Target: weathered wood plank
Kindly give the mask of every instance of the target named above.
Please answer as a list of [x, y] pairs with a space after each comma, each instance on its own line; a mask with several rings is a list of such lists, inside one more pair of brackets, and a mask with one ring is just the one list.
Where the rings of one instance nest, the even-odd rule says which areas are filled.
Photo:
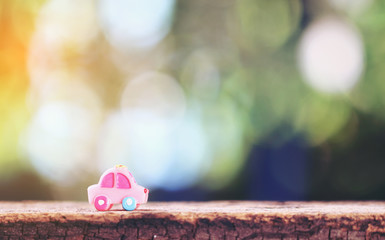
[[89, 239], [225, 239], [385, 239], [385, 202], [283, 202], [224, 201], [214, 202], [151, 202], [132, 212], [123, 211], [118, 206], [111, 211], [105, 212], [98, 212], [86, 203], [76, 202], [0, 202], [0, 239]]

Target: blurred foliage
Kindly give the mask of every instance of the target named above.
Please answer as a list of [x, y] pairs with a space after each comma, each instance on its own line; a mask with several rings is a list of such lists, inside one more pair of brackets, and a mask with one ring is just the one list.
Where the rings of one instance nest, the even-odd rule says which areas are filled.
[[28, 73], [26, 67], [29, 41], [34, 29], [34, 20], [43, 1], [0, 1], [0, 8], [0, 83], [0, 114], [1, 118], [0, 125], [0, 168], [8, 170], [2, 172], [2, 176], [7, 176], [11, 171], [21, 167], [19, 151], [19, 137], [28, 122], [30, 114], [26, 105], [26, 97], [28, 89]]
[[[165, 1], [120, 4], [128, 14], [120, 15], [119, 8], [107, 1], [85, 1], [78, 6], [58, 0], [25, 2], [19, 1], [0, 1], [0, 166], [1, 180], [6, 179], [9, 174], [33, 166], [39, 176], [50, 184], [54, 198], [65, 198], [66, 194], [82, 185], [97, 181], [98, 172], [119, 160], [138, 171], [137, 176], [156, 189], [172, 186], [177, 190], [199, 186], [207, 191], [226, 192], [226, 187], [235, 191], [250, 191], [248, 170], [259, 174], [261, 166], [274, 167], [274, 158], [285, 158], [285, 152], [306, 156], [307, 163], [287, 158], [300, 169], [305, 169], [301, 176], [311, 178], [307, 194], [309, 198], [333, 198], [326, 191], [331, 190], [346, 192], [337, 198], [364, 196], [384, 187], [382, 151], [380, 147], [369, 150], [366, 144], [383, 144], [372, 122], [379, 121], [377, 129], [384, 129], [385, 84], [383, 80], [385, 9], [385, 2], [368, 0], [367, 7], [353, 8], [354, 1], [339, 9], [337, 1], [286, 0]], [[353, 88], [342, 92], [325, 92], [310, 85], [301, 69], [298, 51], [303, 37], [312, 24], [330, 16], [356, 29], [364, 48], [364, 69]], [[148, 18], [137, 24], [128, 16], [146, 16], [148, 9]], [[159, 13], [155, 4], [166, 4], [171, 8]], [[147, 25], [155, 20], [165, 22], [157, 23], [161, 29], [154, 30]], [[58, 180], [60, 174], [71, 174], [71, 181]], [[282, 168], [273, 170], [273, 178], [279, 178]], [[156, 80], [142, 80], [150, 72]], [[246, 198], [253, 196], [244, 192], [237, 195]], [[80, 189], [74, 198], [83, 199]], [[278, 183], [287, 182], [283, 173]], [[273, 158], [271, 166], [262, 162]], [[111, 26], [118, 21], [128, 24]], [[288, 192], [295, 188], [287, 183]], [[329, 49], [325, 49], [326, 55], [334, 52]], [[363, 164], [369, 157], [372, 162]], [[127, 109], [129, 121], [124, 113]]]

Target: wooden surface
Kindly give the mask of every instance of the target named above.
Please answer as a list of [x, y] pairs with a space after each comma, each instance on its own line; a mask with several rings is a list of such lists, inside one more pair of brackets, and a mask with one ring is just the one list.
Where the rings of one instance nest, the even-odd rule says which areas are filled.
[[253, 202], [233, 201], [211, 202], [165, 202], [161, 203], [151, 202], [132, 212], [122, 211], [117, 205], [112, 211], [104, 212], [97, 212], [88, 203], [70, 202], [0, 202], [0, 239], [126, 239], [273, 239], [385, 239], [385, 202], [332, 202], [328, 203], [314, 202], [288, 202], [284, 203], [270, 202]]

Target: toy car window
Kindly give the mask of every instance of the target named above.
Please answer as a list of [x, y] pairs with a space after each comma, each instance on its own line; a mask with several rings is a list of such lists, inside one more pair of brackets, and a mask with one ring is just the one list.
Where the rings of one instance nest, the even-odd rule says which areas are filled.
[[131, 173], [130, 171], [129, 174], [133, 180], [135, 184], [136, 182], [136, 181], [132, 174]]
[[124, 175], [120, 173], [117, 173], [117, 188], [123, 188], [127, 189], [132, 187], [131, 186], [129, 179]]
[[114, 174], [112, 173], [108, 173], [110, 174], [105, 175], [100, 184], [102, 188], [103, 187], [108, 188], [112, 188], [114, 184]]

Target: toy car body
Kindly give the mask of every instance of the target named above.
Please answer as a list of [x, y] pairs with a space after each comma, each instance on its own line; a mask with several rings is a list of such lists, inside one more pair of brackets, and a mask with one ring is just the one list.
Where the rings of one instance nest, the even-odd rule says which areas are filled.
[[148, 198], [149, 190], [137, 184], [134, 178], [125, 166], [121, 165], [116, 165], [115, 167], [107, 170], [103, 173], [100, 179], [98, 184], [95, 184], [88, 187], [88, 199], [90, 204], [94, 205], [97, 210], [102, 211], [106, 211], [110, 209], [115, 204], [119, 204], [121, 203], [124, 209], [130, 211], [135, 210], [139, 205], [147, 202]]

